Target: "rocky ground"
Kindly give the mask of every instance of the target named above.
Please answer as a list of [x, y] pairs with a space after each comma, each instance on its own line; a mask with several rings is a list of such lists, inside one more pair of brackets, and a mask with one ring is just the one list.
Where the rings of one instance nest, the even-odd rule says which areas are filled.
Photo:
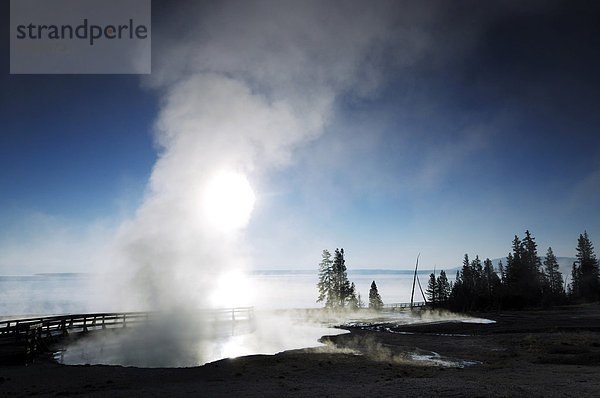
[[271, 356], [258, 355], [224, 360], [193, 368], [147, 369], [115, 366], [65, 366], [43, 358], [28, 366], [0, 366], [0, 396], [158, 396], [325, 396], [359, 397], [364, 396], [600, 396], [600, 305], [584, 305], [546, 310], [496, 313], [481, 315], [497, 322], [492, 324], [473, 324], [457, 322], [440, 322], [400, 327], [393, 324], [377, 324], [349, 326], [350, 334], [323, 337], [327, 347], [290, 351]]

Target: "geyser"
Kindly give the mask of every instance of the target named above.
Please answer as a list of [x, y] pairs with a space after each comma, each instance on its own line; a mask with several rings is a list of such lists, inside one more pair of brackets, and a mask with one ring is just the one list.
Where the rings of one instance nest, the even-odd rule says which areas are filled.
[[[374, 5], [361, 2], [302, 2], [227, 1], [215, 3], [186, 2], [174, 25], [155, 26], [156, 62], [152, 74], [145, 83], [159, 91], [162, 99], [155, 126], [155, 137], [159, 155], [150, 175], [147, 192], [134, 217], [121, 225], [109, 263], [115, 278], [108, 284], [114, 291], [104, 296], [118, 309], [148, 310], [160, 315], [138, 352], [130, 341], [139, 341], [134, 334], [117, 348], [115, 363], [134, 363], [139, 366], [182, 366], [197, 365], [213, 359], [209, 338], [217, 326], [199, 309], [253, 304], [251, 292], [264, 296], [265, 292], [247, 287], [247, 282], [236, 270], [244, 271], [252, 266], [253, 249], [244, 235], [256, 198], [249, 179], [263, 185], [270, 172], [292, 164], [295, 150], [320, 136], [334, 119], [339, 97], [363, 98], [375, 94], [385, 72], [381, 61], [403, 49], [409, 50], [401, 64], [410, 65], [418, 58], [412, 49], [420, 48], [422, 40], [396, 29], [410, 10], [394, 13], [395, 2], [379, 2]], [[243, 343], [257, 347], [277, 341], [300, 340], [292, 327], [274, 327], [273, 319], [257, 319], [257, 331]], [[162, 348], [150, 358], [147, 347]], [[126, 355], [138, 356], [140, 360], [128, 361]], [[224, 352], [233, 352], [230, 345]]]

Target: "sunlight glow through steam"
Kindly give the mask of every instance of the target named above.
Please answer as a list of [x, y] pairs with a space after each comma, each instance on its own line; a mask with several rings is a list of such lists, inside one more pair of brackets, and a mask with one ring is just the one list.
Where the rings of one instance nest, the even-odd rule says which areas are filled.
[[221, 172], [213, 177], [208, 183], [205, 190], [203, 199], [204, 213], [213, 226], [223, 231], [233, 231], [242, 228], [248, 223], [255, 201], [255, 195], [245, 175], [234, 172]]
[[219, 307], [230, 308], [251, 306], [253, 301], [253, 290], [251, 285], [251, 281], [243, 272], [235, 270], [221, 274], [217, 280], [214, 292], [211, 296], [211, 301], [214, 307]]

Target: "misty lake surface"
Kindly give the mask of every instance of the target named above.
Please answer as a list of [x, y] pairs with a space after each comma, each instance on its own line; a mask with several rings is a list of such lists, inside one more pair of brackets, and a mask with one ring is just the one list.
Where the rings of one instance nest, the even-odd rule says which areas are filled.
[[[37, 274], [22, 276], [0, 276], [0, 317], [27, 315], [44, 315], [95, 312], [126, 311], [130, 309], [105, 308], [100, 299], [106, 290], [89, 274]], [[323, 307], [315, 301], [318, 295], [316, 286], [318, 278], [316, 271], [308, 270], [269, 270], [248, 272], [249, 283], [248, 302], [243, 305], [252, 305], [259, 309], [286, 309]], [[368, 295], [371, 283], [375, 281], [384, 303], [410, 302], [413, 279], [413, 271], [385, 270], [349, 270], [348, 275], [350, 281], [354, 283], [364, 302], [368, 304]], [[425, 291], [430, 271], [418, 272], [421, 285]], [[423, 301], [418, 285], [415, 288], [415, 301]], [[451, 281], [454, 272], [448, 272], [448, 276]]]
[[92, 298], [102, 294], [101, 286], [95, 286], [91, 283], [91, 276], [87, 274], [35, 274], [37, 275], [13, 276], [0, 276], [0, 316], [45, 315], [85, 312], [102, 312], [101, 308], [94, 308]]
[[[259, 290], [266, 293], [256, 298], [256, 305], [262, 308], [316, 308], [323, 306], [315, 301], [318, 295], [316, 286], [318, 279], [316, 272], [312, 271], [257, 271], [252, 276]], [[375, 281], [383, 301], [387, 304], [405, 302], [410, 302], [414, 272], [399, 270], [348, 270], [348, 277], [351, 282], [355, 283], [357, 291], [361, 296], [363, 302], [368, 305], [368, 297], [371, 283]], [[422, 271], [417, 274], [424, 292], [426, 290], [428, 279], [431, 271]], [[415, 287], [415, 301], [424, 301], [417, 283]], [[453, 280], [452, 275], [448, 274], [449, 280]]]

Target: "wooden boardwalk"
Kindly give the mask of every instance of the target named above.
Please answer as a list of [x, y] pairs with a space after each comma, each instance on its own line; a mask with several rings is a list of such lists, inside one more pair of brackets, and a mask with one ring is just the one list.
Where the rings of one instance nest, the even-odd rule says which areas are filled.
[[[29, 358], [47, 349], [48, 344], [72, 334], [85, 333], [96, 330], [123, 328], [145, 324], [159, 317], [159, 313], [147, 312], [123, 312], [119, 313], [104, 313], [74, 314], [31, 318], [0, 320], [0, 362], [7, 358]], [[219, 326], [221, 334], [234, 335], [238, 329], [246, 332], [253, 330], [254, 312], [253, 306], [233, 308], [208, 310], [199, 310], [197, 315]]]
[[429, 303], [422, 301], [424, 302], [414, 302], [413, 301], [412, 306], [410, 302], [406, 303], [397, 303], [385, 304], [384, 307], [385, 310], [389, 310], [393, 311], [400, 310], [415, 308], [419, 308], [428, 307]]

